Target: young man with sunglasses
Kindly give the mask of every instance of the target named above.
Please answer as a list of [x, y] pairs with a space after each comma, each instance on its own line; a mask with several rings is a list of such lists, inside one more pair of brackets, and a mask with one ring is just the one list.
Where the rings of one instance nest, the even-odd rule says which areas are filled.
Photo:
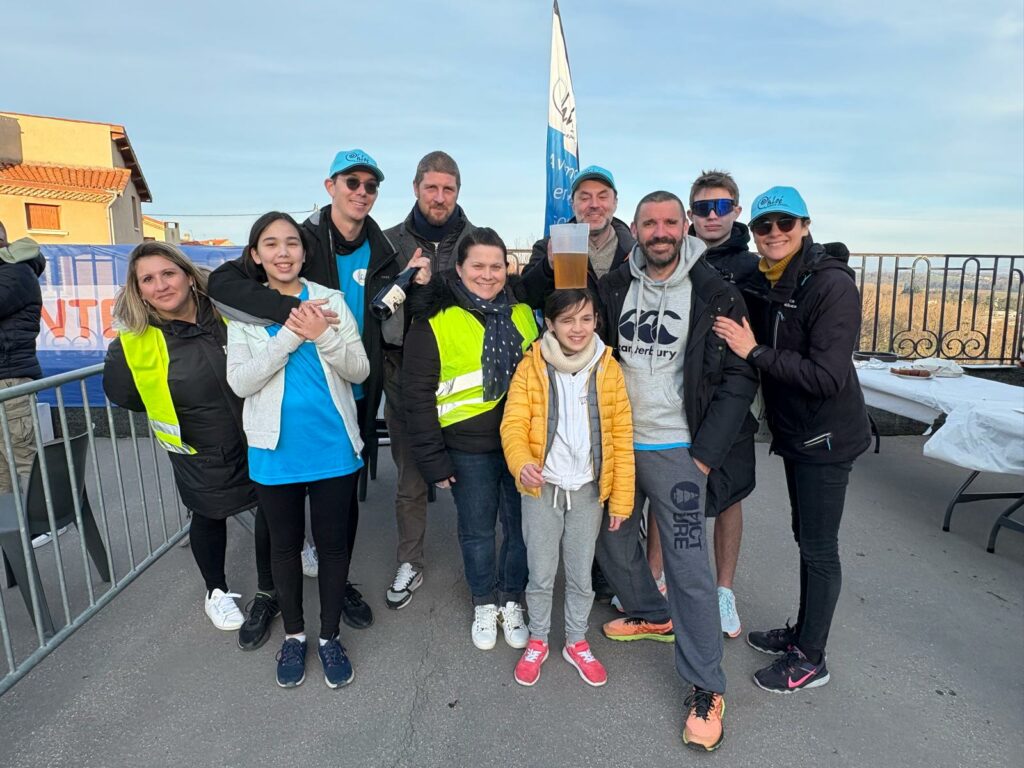
[[[753, 415], [748, 415], [721, 468], [709, 477], [706, 516], [715, 519], [713, 541], [718, 589], [718, 599], [722, 630], [730, 638], [738, 637], [742, 629], [733, 588], [742, 536], [742, 500], [752, 492], [755, 482], [754, 436], [757, 430], [757, 422]], [[742, 289], [757, 275], [758, 256], [748, 250], [750, 236], [746, 226], [737, 220], [741, 212], [738, 185], [729, 173], [717, 170], [705, 171], [693, 182], [689, 196], [691, 225], [690, 234], [699, 237], [707, 246], [704, 257], [727, 280]]]
[[[384, 363], [385, 418], [391, 443], [391, 452], [397, 471], [395, 510], [398, 535], [397, 559], [398, 567], [394, 578], [385, 595], [386, 606], [399, 610], [410, 602], [413, 592], [423, 583], [425, 533], [427, 518], [427, 486], [415, 463], [408, 444], [401, 394], [402, 340], [385, 338]], [[400, 268], [420, 253], [429, 255], [432, 273], [440, 273], [453, 267], [458, 247], [464, 238], [475, 230], [457, 201], [461, 187], [461, 175], [456, 161], [444, 151], [432, 151], [419, 160], [412, 184], [415, 203], [405, 220], [385, 231], [385, 236], [397, 247]], [[405, 308], [402, 304], [392, 320], [397, 330], [404, 327]]]
[[[385, 343], [401, 344], [402, 328], [401, 319], [392, 318], [382, 324], [369, 311], [369, 303], [379, 290], [392, 282], [404, 265], [397, 250], [370, 215], [384, 177], [375, 160], [360, 148], [337, 152], [323, 185], [332, 201], [316, 211], [302, 223], [302, 235], [305, 242], [305, 263], [302, 275], [312, 281], [343, 291], [346, 303], [356, 319], [370, 363], [370, 373], [364, 384], [352, 387], [357, 405], [361, 436], [368, 452], [376, 450], [376, 417], [383, 389]], [[284, 324], [300, 301], [262, 286], [247, 275], [244, 259], [224, 263], [211, 274], [209, 285], [210, 295], [225, 316], [253, 323]], [[372, 611], [353, 584], [347, 583], [341, 615], [346, 624], [357, 629], [368, 628], [373, 622]], [[415, 280], [425, 283], [430, 279], [430, 260], [417, 253], [407, 264], [422, 267]], [[358, 512], [353, 510], [348, 538], [350, 557], [355, 542]]]

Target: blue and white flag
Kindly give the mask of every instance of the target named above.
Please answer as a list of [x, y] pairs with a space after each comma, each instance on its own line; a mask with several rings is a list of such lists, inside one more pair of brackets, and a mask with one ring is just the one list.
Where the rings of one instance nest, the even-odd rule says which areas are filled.
[[547, 195], [544, 232], [547, 237], [550, 224], [566, 223], [573, 215], [571, 204], [571, 185], [579, 171], [575, 101], [561, 19], [557, 0], [554, 1], [553, 12], [549, 88], [547, 149]]

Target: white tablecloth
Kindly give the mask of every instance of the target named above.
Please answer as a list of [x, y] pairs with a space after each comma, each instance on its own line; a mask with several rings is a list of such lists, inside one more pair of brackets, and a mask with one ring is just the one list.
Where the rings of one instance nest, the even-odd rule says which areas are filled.
[[924, 445], [924, 454], [958, 466], [980, 471], [1024, 475], [1024, 388], [965, 375], [957, 378], [912, 379], [891, 375], [888, 365], [883, 368], [858, 368], [858, 375], [868, 405], [928, 423], [944, 412], [947, 416], [945, 423]]

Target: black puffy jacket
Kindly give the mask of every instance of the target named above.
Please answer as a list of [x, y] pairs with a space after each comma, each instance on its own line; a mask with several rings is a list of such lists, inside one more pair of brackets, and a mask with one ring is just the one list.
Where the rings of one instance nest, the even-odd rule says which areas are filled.
[[[704, 258], [717, 269], [724, 279], [742, 288], [759, 275], [758, 268], [759, 256], [749, 250], [750, 235], [747, 226], [739, 222], [734, 222], [728, 240], [720, 245], [708, 247], [704, 254]], [[689, 234], [696, 236], [696, 229], [691, 225]]]
[[773, 434], [772, 451], [786, 458], [812, 463], [837, 463], [851, 460], [866, 450], [870, 443], [870, 429], [862, 391], [851, 354], [858, 348], [862, 306], [852, 270], [846, 263], [850, 252], [841, 244], [818, 245], [809, 235], [804, 238], [802, 249], [792, 260], [774, 287], [759, 273], [757, 280], [746, 286], [745, 294], [751, 313], [751, 323], [759, 345], [750, 355], [753, 366], [760, 372], [769, 425]]
[[6, 259], [0, 258], [0, 379], [11, 378], [23, 378], [38, 379], [43, 375], [36, 353], [36, 340], [40, 330], [42, 299], [38, 278], [45, 269], [46, 263], [37, 246], [30, 241], [21, 240], [3, 249], [10, 255], [12, 247], [17, 246], [19, 262], [9, 263]]
[[[242, 402], [228, 386], [226, 378], [226, 328], [207, 300], [201, 298], [197, 324], [173, 321], [161, 326], [167, 345], [169, 360], [168, 383], [184, 442], [196, 449], [195, 455], [168, 453], [181, 500], [189, 510], [214, 519], [221, 519], [256, 506], [255, 490], [248, 476], [247, 449], [242, 422]], [[129, 410], [143, 412], [145, 408], [126, 362], [120, 339], [115, 339], [109, 346], [104, 363], [103, 388], [110, 401]]]

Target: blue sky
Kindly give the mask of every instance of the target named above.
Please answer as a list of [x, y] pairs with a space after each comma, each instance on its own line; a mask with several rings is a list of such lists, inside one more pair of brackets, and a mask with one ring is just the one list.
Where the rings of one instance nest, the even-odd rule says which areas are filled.
[[[226, 236], [242, 242], [255, 215], [271, 208], [306, 212], [327, 199], [321, 183], [335, 150], [359, 146], [375, 156], [387, 177], [373, 215], [385, 227], [402, 219], [413, 203], [411, 181], [417, 159], [430, 149], [445, 149], [459, 161], [463, 177], [462, 203], [472, 222], [495, 227], [512, 246], [527, 246], [542, 232], [545, 188], [544, 164], [551, 7], [549, 0], [394, 2], [111, 3], [10, 3], [3, 13], [0, 109], [125, 124], [155, 198], [146, 213], [170, 214], [198, 237]], [[806, 198], [818, 240], [844, 240], [854, 252], [1024, 253], [1024, 9], [1019, 1], [946, 2], [861, 0], [706, 3], [635, 0], [601, 3], [561, 0], [576, 99], [582, 164], [603, 164], [617, 175], [621, 217], [628, 220], [639, 196], [661, 187], [684, 196], [701, 168], [728, 168], [740, 183], [742, 204], [774, 183], [796, 185]]]

